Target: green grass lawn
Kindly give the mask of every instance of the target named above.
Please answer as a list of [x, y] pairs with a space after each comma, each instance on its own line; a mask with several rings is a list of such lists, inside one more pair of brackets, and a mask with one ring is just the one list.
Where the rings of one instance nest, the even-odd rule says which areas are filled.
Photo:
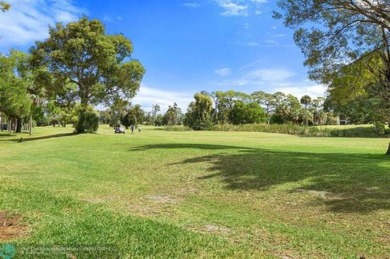
[[390, 258], [390, 157], [383, 155], [390, 140], [383, 138], [315, 138], [276, 134], [241, 132], [180, 132], [144, 127], [142, 133], [115, 135], [112, 129], [102, 126], [97, 134], [72, 135], [72, 128], [35, 128], [32, 137], [24, 134], [13, 136], [0, 132], [0, 212], [6, 212], [9, 218], [20, 217], [21, 234], [5, 239], [5, 227], [0, 227], [0, 243], [14, 245], [18, 256], [37, 258], [35, 253], [42, 252], [46, 257], [67, 258], [75, 255], [81, 258], [101, 256], [105, 258], [144, 258], [221, 258], [360, 258]]

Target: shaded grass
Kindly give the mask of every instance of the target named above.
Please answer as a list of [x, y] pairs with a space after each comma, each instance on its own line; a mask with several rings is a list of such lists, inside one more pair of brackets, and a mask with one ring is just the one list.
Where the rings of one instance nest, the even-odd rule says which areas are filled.
[[[284, 189], [289, 189], [293, 192], [307, 190], [321, 192], [333, 197], [326, 201], [329, 210], [337, 212], [349, 212], [366, 213], [373, 210], [390, 209], [390, 195], [389, 159], [386, 155], [326, 153], [322, 154], [317, 154], [302, 152], [285, 152], [256, 149], [247, 149], [239, 154], [224, 156], [211, 156], [199, 157], [186, 160], [181, 163], [195, 163], [210, 161], [212, 165], [208, 170], [214, 173], [198, 178], [205, 181], [211, 178], [222, 179], [226, 184], [225, 188], [236, 190], [247, 190], [264, 191], [274, 188], [280, 188], [285, 185]], [[177, 149], [177, 145], [172, 145]]]
[[[20, 143], [11, 141], [0, 142], [0, 171], [0, 209], [21, 214], [30, 227], [30, 236], [14, 242], [20, 246], [32, 244], [45, 246], [62, 245], [112, 245], [121, 256], [138, 257], [255, 257], [346, 258], [355, 258], [361, 256], [384, 258], [390, 253], [388, 235], [390, 212], [389, 199], [390, 161], [383, 153], [387, 145], [385, 139], [363, 139], [301, 138], [287, 135], [240, 132], [166, 132], [144, 127], [142, 134], [114, 135], [113, 130], [102, 127], [98, 134], [69, 136], [61, 138], [44, 138]], [[54, 135], [66, 133], [65, 129], [43, 128], [36, 136]]]
[[[15, 210], [27, 216], [25, 220], [32, 226], [30, 239], [20, 240], [15, 245], [23, 251], [23, 247], [81, 247], [72, 255], [79, 256], [87, 256], [82, 252], [82, 247], [111, 247], [109, 254], [103, 254], [105, 258], [129, 257], [150, 257], [176, 258], [184, 256], [196, 257], [205, 253], [216, 256], [233, 256], [235, 252], [231, 248], [226, 249], [226, 242], [217, 238], [208, 237], [203, 235], [188, 232], [172, 225], [164, 224], [150, 220], [127, 216], [117, 215], [106, 210], [101, 206], [93, 205], [78, 201], [66, 196], [57, 197], [43, 191], [25, 188], [6, 188], [2, 190], [8, 194], [3, 203], [2, 208]], [[65, 258], [68, 255], [49, 250], [45, 254], [45, 258], [50, 257], [57, 258], [61, 257]], [[102, 256], [100, 253], [86, 255]], [[36, 258], [36, 255], [32, 254], [31, 258]], [[42, 216], [37, 218], [37, 214]]]

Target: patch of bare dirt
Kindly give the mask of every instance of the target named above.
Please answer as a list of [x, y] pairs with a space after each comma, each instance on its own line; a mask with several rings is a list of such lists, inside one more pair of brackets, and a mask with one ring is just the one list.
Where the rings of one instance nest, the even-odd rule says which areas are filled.
[[116, 201], [121, 199], [121, 197], [119, 196], [112, 195], [110, 196], [104, 196], [94, 197], [83, 199], [83, 200], [88, 202], [97, 204], [100, 203], [104, 203]]
[[147, 199], [150, 201], [158, 203], [164, 203], [162, 204], [169, 203], [177, 203], [178, 201], [179, 200], [175, 197], [168, 195], [152, 195], [147, 197]]
[[21, 223], [21, 216], [19, 215], [13, 215], [4, 211], [0, 211], [0, 241], [7, 241], [19, 238], [26, 235], [27, 231], [27, 226]]
[[156, 194], [152, 195], [149, 195], [141, 197], [139, 199], [131, 201], [129, 204], [128, 209], [131, 214], [138, 215], [145, 217], [154, 217], [162, 215], [168, 216], [176, 214], [174, 208], [181, 202], [183, 198], [179, 196], [175, 195], [165, 194]]
[[205, 233], [210, 233], [225, 236], [232, 234], [232, 230], [229, 228], [224, 226], [213, 224], [207, 224], [205, 225], [188, 227], [188, 229], [196, 232]]
[[336, 195], [330, 192], [324, 191], [310, 190], [302, 189], [298, 189], [295, 191], [300, 192], [307, 193], [314, 197], [316, 197], [325, 200], [335, 200], [342, 199], [342, 197]]

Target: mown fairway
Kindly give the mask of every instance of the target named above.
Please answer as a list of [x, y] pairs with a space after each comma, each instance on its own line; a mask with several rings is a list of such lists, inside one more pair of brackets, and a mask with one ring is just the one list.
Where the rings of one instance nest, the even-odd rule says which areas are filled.
[[[101, 127], [99, 134], [70, 135], [72, 128], [35, 128], [34, 136], [22, 135], [11, 137], [0, 133], [0, 211], [9, 218], [18, 219], [19, 233], [9, 234], [5, 223], [0, 228], [0, 243], [10, 243], [16, 246], [17, 253], [28, 247], [43, 248], [55, 258], [59, 258], [59, 252], [50, 247], [74, 247], [60, 256], [81, 255], [87, 257], [92, 253], [105, 253], [105, 251], [85, 251], [81, 247], [110, 248], [105, 257], [122, 257], [207, 258], [211, 257], [258, 258], [357, 258], [390, 258], [390, 159], [384, 155], [389, 139], [337, 138], [309, 138], [274, 134], [235, 132], [176, 132], [147, 128], [141, 133], [116, 135], [107, 127]], [[25, 141], [17, 142], [22, 136]]]

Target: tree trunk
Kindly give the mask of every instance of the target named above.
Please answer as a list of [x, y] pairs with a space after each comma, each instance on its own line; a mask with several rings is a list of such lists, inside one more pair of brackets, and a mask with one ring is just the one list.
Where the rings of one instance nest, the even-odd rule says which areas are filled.
[[22, 119], [18, 117], [16, 119], [16, 128], [15, 132], [18, 133], [20, 133], [22, 129]]
[[388, 148], [388, 149], [386, 153], [386, 155], [390, 155], [390, 142]]
[[32, 133], [32, 123], [33, 125], [32, 120], [32, 115], [30, 115], [29, 122], [29, 134], [31, 137]]

